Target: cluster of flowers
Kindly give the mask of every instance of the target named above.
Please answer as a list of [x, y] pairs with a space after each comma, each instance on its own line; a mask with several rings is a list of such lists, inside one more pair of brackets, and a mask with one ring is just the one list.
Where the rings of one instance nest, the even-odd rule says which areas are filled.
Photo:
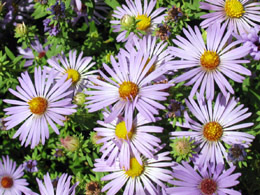
[[[248, 147], [255, 136], [237, 130], [249, 127], [254, 123], [247, 123], [237, 124], [250, 116], [243, 104], [238, 105], [239, 100], [230, 96], [235, 92], [226, 77], [236, 82], [242, 82], [246, 78], [241, 75], [251, 76], [251, 72], [240, 64], [250, 62], [244, 59], [249, 53], [256, 59], [258, 55], [259, 28], [250, 29], [260, 18], [260, 3], [252, 3], [247, 1], [231, 0], [221, 0], [217, 1], [207, 0], [201, 4], [201, 8], [216, 11], [201, 17], [207, 19], [202, 22], [201, 26], [207, 28], [207, 37], [205, 41], [198, 27], [182, 30], [186, 38], [178, 36], [172, 41], [177, 46], [168, 46], [163, 42], [157, 43], [157, 38], [152, 36], [157, 24], [163, 23], [165, 16], [165, 8], [160, 8], [155, 10], [156, 0], [146, 1], [142, 4], [141, 0], [130, 1], [126, 0], [126, 4], [114, 11], [115, 20], [111, 21], [115, 32], [120, 32], [116, 41], [127, 43], [115, 57], [111, 56], [111, 67], [103, 63], [105, 73], [100, 70], [89, 71], [95, 64], [90, 57], [83, 57], [83, 52], [77, 57], [76, 51], [69, 51], [69, 59], [61, 55], [48, 59], [49, 67], [35, 68], [33, 83], [27, 71], [18, 78], [20, 85], [15, 90], [11, 89], [8, 91], [21, 100], [4, 99], [4, 103], [15, 105], [5, 109], [7, 116], [4, 120], [7, 131], [23, 122], [13, 137], [18, 137], [25, 146], [36, 147], [40, 142], [44, 144], [49, 137], [49, 130], [48, 125], [59, 135], [59, 130], [56, 124], [63, 125], [67, 116], [76, 112], [76, 106], [71, 103], [74, 95], [81, 91], [86, 93], [86, 107], [90, 113], [103, 110], [104, 121], [98, 121], [99, 126], [94, 129], [100, 138], [97, 142], [103, 144], [101, 148], [102, 157], [96, 160], [94, 171], [99, 172], [112, 172], [101, 179], [109, 182], [103, 187], [102, 191], [108, 194], [115, 194], [124, 186], [124, 194], [238, 194], [241, 193], [229, 188], [238, 184], [237, 178], [242, 174], [233, 173], [236, 167], [228, 159], [225, 145]], [[192, 119], [187, 112], [184, 113], [185, 123], [177, 123], [178, 126], [191, 129], [193, 131], [176, 131], [171, 133], [173, 139], [187, 137], [191, 144], [194, 139], [197, 145], [197, 154], [192, 156], [193, 167], [184, 161], [180, 164], [175, 162], [168, 156], [169, 152], [160, 152], [164, 146], [155, 134], [163, 133], [163, 128], [149, 124], [160, 120], [159, 110], [166, 108], [158, 101], [165, 101], [169, 95], [168, 91], [175, 83], [189, 80], [186, 85], [193, 85], [190, 96], [185, 102], [189, 110], [197, 120]], [[15, 172], [15, 163], [3, 157], [4, 165], [0, 164], [0, 192], [12, 194], [28, 193], [25, 179], [18, 179], [23, 175], [21, 166]], [[60, 177], [55, 194], [74, 194], [77, 183], [70, 188], [70, 178], [65, 174]], [[48, 174], [44, 177], [45, 186], [37, 179], [41, 194], [53, 194], [53, 187]], [[181, 69], [185, 69], [185, 73], [169, 81], [168, 76]], [[217, 93], [215, 89], [215, 81], [221, 92], [213, 103], [214, 97]], [[77, 10], [82, 10], [80, 2], [75, 0]], [[232, 41], [232, 34], [239, 39]], [[166, 183], [174, 185], [169, 188]], [[225, 171], [225, 165], [230, 166]]]

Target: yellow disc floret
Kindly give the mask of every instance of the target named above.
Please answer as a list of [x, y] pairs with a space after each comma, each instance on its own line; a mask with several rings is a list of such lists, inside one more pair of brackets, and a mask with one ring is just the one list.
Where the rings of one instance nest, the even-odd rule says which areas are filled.
[[116, 135], [119, 139], [123, 139], [126, 140], [127, 138], [130, 139], [132, 138], [134, 132], [133, 127], [128, 133], [126, 127], [126, 126], [124, 121], [122, 121], [116, 125], [115, 133]]
[[134, 83], [130, 81], [124, 81], [121, 85], [120, 83], [119, 92], [120, 97], [124, 99], [125, 100], [131, 100], [135, 98], [138, 93], [139, 90], [137, 85]]
[[208, 51], [206, 50], [202, 55], [200, 59], [201, 65], [202, 67], [208, 71], [215, 70], [218, 66], [220, 63], [220, 59], [217, 53], [213, 51]]
[[136, 20], [140, 20], [139, 21], [137, 24], [136, 28], [139, 30], [146, 31], [151, 25], [151, 17], [148, 17], [147, 14], [143, 15], [139, 15], [138, 13], [138, 17], [137, 15]]
[[217, 122], [209, 122], [204, 126], [203, 131], [203, 136], [209, 141], [217, 141], [222, 137], [223, 133], [223, 129], [221, 125]]
[[140, 165], [136, 158], [131, 158], [130, 161], [130, 168], [129, 170], [125, 170], [125, 174], [128, 175], [128, 176], [133, 178], [139, 176], [143, 173], [144, 169], [144, 165]]
[[32, 99], [27, 103], [29, 104], [29, 108], [33, 114], [41, 115], [42, 114], [46, 111], [48, 104], [47, 100], [44, 98], [40, 97], [36, 97]]
[[245, 12], [243, 5], [239, 0], [226, 0], [225, 5], [225, 11], [227, 16], [231, 18], [238, 18], [242, 17]]
[[72, 79], [72, 83], [75, 85], [80, 79], [80, 75], [79, 72], [73, 69], [68, 69], [65, 73], [69, 74], [68, 75], [68, 78], [66, 79]]
[[11, 177], [5, 176], [3, 177], [2, 177], [1, 181], [1, 185], [4, 189], [11, 188], [13, 185], [13, 179]]

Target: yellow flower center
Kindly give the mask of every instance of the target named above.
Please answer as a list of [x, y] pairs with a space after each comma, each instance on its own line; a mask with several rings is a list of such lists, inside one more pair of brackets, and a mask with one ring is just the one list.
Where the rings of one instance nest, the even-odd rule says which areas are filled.
[[125, 100], [131, 100], [135, 98], [138, 93], [139, 90], [137, 85], [134, 83], [130, 81], [124, 81], [121, 85], [120, 83], [119, 92], [120, 97], [124, 99]]
[[140, 165], [136, 158], [131, 158], [130, 161], [130, 169], [126, 171], [125, 169], [125, 174], [128, 175], [128, 176], [133, 178], [139, 176], [143, 173], [144, 169], [144, 165]]
[[[148, 75], [155, 70], [156, 64], [154, 63], [150, 68], [146, 74], [146, 77]], [[150, 58], [148, 58], [145, 65], [144, 66], [143, 70], [144, 70], [150, 61]]]
[[135, 27], [139, 30], [145, 31], [150, 27], [151, 23], [151, 17], [148, 17], [147, 14], [143, 15], [141, 15], [137, 14], [139, 15], [135, 18], [140, 21], [137, 23], [137, 27]]
[[68, 75], [68, 78], [66, 79], [72, 79], [72, 83], [75, 85], [80, 79], [80, 75], [79, 72], [73, 69], [68, 69], [65, 73], [69, 74]]
[[116, 125], [115, 133], [118, 138], [121, 139], [127, 140], [128, 139], [126, 138], [131, 139], [134, 133], [134, 128], [132, 128], [128, 133], [126, 127], [126, 126], [124, 121], [122, 121]]
[[1, 179], [1, 185], [2, 187], [8, 189], [6, 188], [11, 188], [13, 185], [13, 179], [11, 177], [5, 176]]
[[203, 68], [209, 71], [216, 69], [220, 63], [220, 59], [217, 53], [212, 51], [205, 51], [202, 55], [200, 59], [201, 65]]
[[209, 141], [217, 141], [222, 137], [223, 133], [223, 129], [221, 125], [219, 123], [215, 122], [210, 122], [206, 124], [203, 129], [203, 136]]
[[46, 111], [48, 104], [47, 100], [44, 98], [40, 97], [36, 97], [32, 99], [28, 102], [29, 106], [30, 109], [33, 114], [41, 115], [42, 114]]
[[227, 16], [231, 18], [238, 18], [242, 17], [245, 12], [243, 5], [239, 0], [226, 0], [225, 5], [225, 11]]

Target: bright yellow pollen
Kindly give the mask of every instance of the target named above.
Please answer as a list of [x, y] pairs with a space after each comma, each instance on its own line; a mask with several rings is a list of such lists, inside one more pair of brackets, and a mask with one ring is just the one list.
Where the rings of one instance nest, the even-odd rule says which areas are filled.
[[65, 73], [69, 74], [68, 75], [68, 78], [66, 79], [72, 79], [72, 83], [75, 85], [80, 79], [80, 75], [79, 72], [73, 69], [68, 69]]
[[231, 18], [238, 18], [242, 17], [245, 12], [243, 5], [239, 0], [226, 0], [225, 5], [225, 11], [227, 16]]
[[220, 63], [220, 59], [217, 53], [212, 51], [208, 51], [206, 50], [202, 55], [200, 59], [201, 65], [203, 68], [209, 71], [214, 70], [217, 68]]
[[215, 122], [210, 122], [206, 124], [203, 129], [203, 136], [209, 141], [217, 141], [222, 137], [223, 133], [223, 129], [221, 125], [219, 123]]
[[41, 115], [42, 114], [46, 111], [48, 104], [47, 100], [44, 98], [40, 97], [36, 97], [32, 99], [28, 102], [29, 106], [30, 109], [33, 114]]
[[137, 27], [135, 27], [139, 30], [146, 31], [151, 25], [151, 17], [148, 17], [147, 14], [143, 15], [141, 15], [137, 14], [139, 15], [135, 18], [138, 20], [141, 20], [137, 23]]
[[143, 173], [144, 169], [144, 165], [140, 165], [136, 158], [131, 158], [130, 161], [130, 169], [126, 171], [125, 169], [125, 174], [128, 175], [128, 176], [133, 178], [139, 176]]
[[1, 180], [1, 186], [6, 189], [9, 188], [11, 188], [13, 185], [13, 179], [7, 176], [4, 176]]
[[125, 100], [131, 100], [135, 98], [138, 93], [139, 90], [137, 85], [134, 83], [130, 81], [124, 81], [121, 85], [120, 83], [119, 92], [120, 97], [124, 99]]
[[124, 121], [122, 121], [116, 125], [115, 133], [118, 138], [121, 139], [127, 140], [127, 136], [130, 140], [131, 139], [134, 133], [134, 129], [132, 128], [128, 133], [126, 127], [126, 126]]

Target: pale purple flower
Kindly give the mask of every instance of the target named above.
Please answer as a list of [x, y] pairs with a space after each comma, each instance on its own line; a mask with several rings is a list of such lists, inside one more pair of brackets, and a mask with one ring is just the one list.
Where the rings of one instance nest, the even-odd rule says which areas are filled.
[[207, 44], [204, 43], [201, 32], [199, 31], [198, 27], [195, 27], [195, 31], [190, 27], [188, 27], [188, 32], [185, 28], [183, 31], [187, 38], [187, 39], [177, 35], [173, 42], [179, 47], [169, 47], [169, 51], [174, 53], [175, 56], [181, 59], [173, 61], [169, 68], [170, 70], [179, 69], [189, 69], [185, 73], [172, 80], [178, 83], [183, 81], [190, 80], [184, 85], [188, 86], [193, 85], [190, 96], [194, 96], [199, 87], [201, 97], [206, 91], [206, 99], [213, 99], [215, 90], [215, 81], [222, 92], [226, 97], [228, 91], [233, 94], [234, 90], [226, 78], [227, 77], [237, 82], [242, 83], [245, 78], [240, 74], [247, 75], [251, 75], [251, 71], [239, 64], [244, 63], [249, 63], [249, 60], [242, 60], [249, 52], [250, 48], [246, 46], [242, 46], [235, 48], [233, 48], [242, 42], [240, 41], [236, 41], [229, 44], [227, 43], [232, 33], [232, 29], [226, 32], [226, 25], [222, 25], [216, 24], [207, 29]]
[[228, 156], [228, 160], [234, 163], [242, 161], [246, 158], [247, 154], [245, 150], [245, 147], [242, 145], [238, 144], [234, 144], [230, 149], [229, 147]]
[[23, 163], [23, 165], [24, 169], [29, 172], [37, 172], [38, 170], [37, 165], [37, 161], [35, 160], [29, 160]]
[[[77, 17], [73, 18], [73, 25], [75, 25], [82, 16], [87, 24], [91, 21], [93, 20], [97, 25], [101, 24], [101, 22], [97, 19], [101, 19], [104, 20], [105, 18], [104, 16], [99, 13], [108, 13], [109, 9], [110, 9], [103, 0], [94, 0], [93, 16], [89, 16], [89, 13], [86, 12], [88, 11], [86, 5], [80, 0], [72, 0], [71, 3], [74, 8], [75, 12], [77, 13]], [[91, 17], [90, 19], [88, 18]]]
[[[174, 59], [174, 57], [167, 49], [167, 42], [161, 41], [157, 44], [157, 38], [150, 35], [148, 35], [141, 38], [141, 39], [135, 36], [133, 38], [131, 42], [127, 42], [124, 49], [120, 49], [121, 54], [123, 52], [129, 59], [132, 52], [135, 56], [137, 53], [142, 52], [149, 55], [148, 60], [149, 61], [152, 57], [156, 56], [157, 59], [148, 71], [148, 74], [160, 67], [163, 68], [163, 67]], [[167, 79], [164, 75], [159, 76], [155, 80], [155, 81], [159, 81]]]
[[56, 3], [55, 4], [51, 6], [52, 7], [46, 10], [52, 11], [51, 12], [54, 17], [52, 17], [56, 20], [58, 20], [60, 18], [64, 18], [65, 16], [65, 8], [66, 10], [65, 4], [64, 2], [57, 0], [56, 1]]
[[129, 58], [122, 53], [118, 55], [118, 62], [111, 55], [111, 62], [113, 69], [111, 69], [107, 64], [103, 64], [104, 68], [113, 79], [113, 80], [100, 71], [101, 76], [104, 81], [97, 78], [90, 78], [94, 85], [88, 85], [89, 88], [96, 89], [91, 91], [86, 91], [86, 94], [91, 95], [86, 98], [87, 102], [86, 103], [90, 113], [107, 107], [113, 105], [111, 113], [105, 120], [106, 124], [111, 122], [124, 111], [124, 115], [127, 129], [129, 132], [132, 126], [133, 115], [135, 108], [143, 115], [146, 120], [155, 122], [155, 118], [154, 115], [159, 115], [158, 109], [165, 109], [165, 107], [156, 101], [161, 101], [166, 100], [167, 92], [163, 92], [162, 90], [169, 88], [170, 84], [153, 84], [150, 82], [159, 76], [164, 74], [167, 70], [164, 68], [158, 68], [149, 74], [147, 75], [149, 70], [157, 60], [157, 56], [153, 56], [149, 61], [149, 54], [143, 54], [140, 50], [139, 54], [131, 53]]
[[16, 105], [5, 109], [4, 108], [5, 114], [9, 117], [5, 118], [7, 130], [12, 128], [23, 122], [23, 123], [16, 132], [13, 137], [14, 139], [20, 135], [20, 141], [27, 146], [31, 143], [31, 148], [34, 148], [41, 140], [42, 144], [45, 144], [45, 139], [49, 137], [49, 124], [56, 134], [60, 134], [55, 122], [63, 127], [65, 119], [64, 115], [70, 115], [76, 111], [71, 103], [72, 99], [66, 97], [72, 93], [73, 90], [67, 91], [71, 84], [71, 80], [70, 79], [66, 81], [68, 75], [64, 75], [59, 81], [55, 83], [54, 80], [56, 76], [55, 73], [51, 72], [47, 76], [47, 72], [39, 67], [40, 68], [35, 68], [34, 75], [34, 84], [32, 81], [28, 73], [29, 72], [22, 73], [18, 79], [21, 86], [16, 87], [17, 91], [9, 89], [10, 93], [19, 98], [20, 100], [3, 99], [5, 103]]
[[[130, 165], [130, 158], [131, 156], [135, 157], [140, 165], [142, 162], [140, 154], [141, 154], [147, 158], [153, 158], [154, 153], [157, 151], [154, 149], [159, 147], [161, 143], [161, 140], [150, 133], [162, 133], [164, 128], [157, 126], [148, 125], [149, 121], [148, 121], [139, 113], [135, 118], [132, 125], [131, 129], [128, 133], [126, 127], [123, 117], [119, 117], [110, 123], [106, 123], [102, 121], [97, 121], [97, 123], [103, 127], [94, 128], [95, 131], [97, 131], [97, 135], [101, 137], [96, 144], [103, 143], [103, 144], [100, 150], [103, 154], [101, 158], [102, 160], [106, 160], [107, 163], [110, 167], [115, 161], [118, 158], [120, 166], [128, 170]], [[105, 118], [108, 117], [109, 113], [105, 112], [103, 114]]]
[[[25, 62], [24, 67], [27, 67], [32, 65], [34, 60], [40, 59], [46, 56], [46, 52], [48, 51], [50, 47], [49, 45], [44, 47], [44, 49], [42, 45], [39, 41], [40, 40], [36, 40], [31, 43], [32, 50], [31, 48], [29, 48], [23, 49], [22, 47], [18, 47], [19, 54], [20, 53], [23, 57], [24, 58], [28, 60]], [[33, 49], [37, 53], [36, 57], [33, 52]]]
[[232, 174], [236, 167], [234, 166], [224, 171], [224, 164], [219, 164], [216, 166], [209, 165], [206, 170], [200, 169], [202, 170], [197, 170], [190, 166], [187, 162], [183, 161], [182, 164], [177, 165], [173, 169], [173, 174], [174, 180], [168, 182], [174, 185], [174, 187], [170, 187], [166, 189], [168, 194], [179, 195], [211, 195], [215, 194], [224, 195], [228, 194], [229, 195], [241, 195], [241, 193], [229, 187], [235, 186], [240, 182], [236, 179], [241, 176], [241, 173], [236, 173]]
[[55, 26], [53, 22], [53, 24], [51, 24], [51, 19], [47, 18], [44, 20], [43, 19], [44, 31], [45, 32], [49, 32], [49, 35], [52, 36], [57, 36], [59, 34], [60, 30], [60, 27], [58, 22]]
[[20, 165], [17, 169], [16, 166], [16, 162], [12, 161], [7, 155], [6, 157], [2, 156], [2, 160], [0, 160], [0, 194], [3, 195], [19, 195], [23, 193], [29, 195], [34, 193], [26, 186], [28, 186], [28, 182], [24, 179], [21, 178], [24, 174], [22, 165]]
[[200, 8], [203, 9], [213, 11], [213, 12], [206, 14], [201, 16], [201, 18], [205, 19], [200, 25], [204, 28], [206, 28], [219, 22], [221, 23], [223, 22], [227, 24], [229, 30], [234, 30], [234, 32], [239, 34], [247, 32], [249, 32], [250, 28], [256, 25], [255, 21], [257, 24], [260, 20], [260, 3], [256, 3], [256, 2], [253, 3], [248, 0], [217, 0], [219, 1], [211, 0], [205, 0], [205, 2], [200, 2]]
[[54, 185], [53, 187], [52, 181], [49, 175], [49, 173], [46, 173], [48, 174], [44, 176], [44, 183], [40, 180], [37, 178], [36, 178], [39, 188], [40, 194], [43, 195], [75, 195], [75, 190], [79, 182], [78, 182], [71, 186], [71, 176], [68, 176], [68, 174], [63, 174], [59, 177], [58, 182], [56, 188]]
[[178, 131], [170, 133], [172, 136], [183, 137], [183, 136], [188, 137], [194, 138], [200, 145], [201, 150], [200, 150], [198, 159], [195, 163], [205, 167], [209, 162], [215, 164], [224, 164], [224, 157], [227, 161], [227, 154], [224, 143], [230, 145], [236, 144], [240, 144], [247, 148], [253, 140], [254, 136], [244, 132], [238, 130], [249, 127], [253, 125], [251, 122], [238, 124], [236, 124], [240, 122], [251, 116], [251, 113], [247, 113], [248, 108], [243, 108], [243, 104], [237, 106], [238, 100], [239, 99], [231, 98], [229, 94], [225, 97], [220, 94], [217, 96], [214, 107], [212, 105], [212, 101], [210, 100], [205, 101], [204, 97], [202, 97], [197, 93], [198, 104], [191, 97], [186, 102], [187, 106], [192, 114], [198, 119], [198, 122], [190, 118], [186, 112], [185, 117], [186, 123], [177, 125], [187, 128], [191, 129], [193, 131]]
[[258, 24], [250, 29], [248, 33], [244, 33], [240, 35], [234, 34], [234, 38], [235, 37], [239, 40], [241, 40], [243, 44], [251, 48], [250, 52], [249, 53], [253, 58], [255, 60], [260, 60], [260, 37], [259, 33], [260, 31], [260, 27]]
[[[116, 20], [112, 20], [111, 22], [112, 26], [114, 32], [120, 32], [120, 34], [116, 37], [117, 42], [124, 42], [128, 40], [130, 40], [135, 36], [136, 36], [132, 31], [129, 36], [126, 38], [127, 31], [126, 30], [122, 30], [121, 21], [122, 20], [124, 16], [134, 17], [135, 19], [140, 20], [137, 24], [137, 29], [138, 29], [149, 34], [150, 34], [156, 29], [157, 25], [158, 24], [162, 23], [166, 14], [162, 14], [163, 11], [165, 11], [165, 8], [159, 8], [155, 10], [154, 11], [156, 4], [157, 0], [149, 0], [151, 1], [144, 0], [143, 5], [141, 1], [142, 0], [129, 1], [131, 0], [126, 0], [126, 5], [123, 4], [122, 7], [117, 7], [112, 16], [116, 18]], [[138, 35], [141, 36], [141, 34]]]
[[142, 161], [143, 161], [142, 165], [138, 162], [136, 158], [131, 158], [130, 163], [130, 169], [126, 171], [124, 168], [120, 168], [119, 164], [120, 163], [116, 161], [110, 168], [106, 163], [107, 162], [100, 160], [102, 159], [97, 159], [94, 165], [95, 167], [92, 171], [99, 172], [113, 172], [100, 179], [103, 181], [107, 181], [112, 180], [103, 187], [102, 192], [108, 191], [107, 192], [108, 195], [112, 195], [116, 194], [119, 190], [125, 186], [124, 190], [124, 194], [132, 195], [135, 194], [141, 195], [148, 194], [156, 194], [158, 191], [156, 184], [162, 188], [166, 188], [165, 184], [172, 178], [172, 172], [166, 168], [173, 166], [174, 162], [171, 162], [171, 158], [167, 156], [170, 152], [162, 152], [164, 153], [157, 154], [155, 158], [147, 159], [143, 158]]
[[78, 57], [77, 56], [77, 51], [75, 50], [76, 51], [71, 50], [69, 53], [69, 59], [64, 56], [58, 55], [58, 57], [54, 57], [50, 59], [47, 60], [48, 64], [52, 67], [47, 69], [50, 70], [48, 71], [55, 69], [58, 73], [58, 74], [56, 78], [60, 78], [64, 76], [63, 75], [67, 73], [68, 75], [68, 79], [72, 79], [72, 86], [71, 86], [74, 91], [74, 94], [81, 91], [86, 88], [86, 84], [88, 83], [88, 79], [91, 77], [95, 77], [93, 74], [99, 71], [95, 70], [89, 71], [89, 69], [93, 67], [95, 64], [95, 62], [92, 62], [92, 57], [81, 57], [83, 56], [83, 52], [80, 53]]

